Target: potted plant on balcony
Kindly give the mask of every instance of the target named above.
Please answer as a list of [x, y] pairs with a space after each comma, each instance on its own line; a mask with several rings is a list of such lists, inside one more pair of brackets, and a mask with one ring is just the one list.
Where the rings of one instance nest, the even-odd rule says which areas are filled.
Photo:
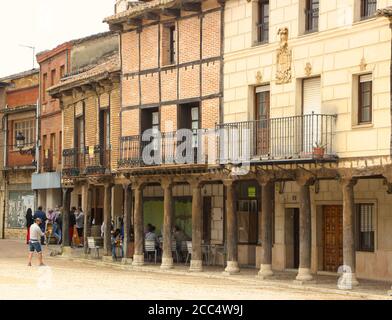
[[325, 145], [320, 142], [315, 142], [314, 146], [313, 147], [313, 158], [318, 159], [322, 159], [324, 158], [325, 150]]

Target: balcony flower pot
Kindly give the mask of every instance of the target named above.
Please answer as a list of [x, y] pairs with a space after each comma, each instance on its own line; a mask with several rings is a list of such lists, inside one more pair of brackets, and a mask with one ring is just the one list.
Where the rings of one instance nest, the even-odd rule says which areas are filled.
[[323, 159], [324, 157], [325, 152], [325, 148], [323, 147], [313, 147], [313, 158], [318, 159]]

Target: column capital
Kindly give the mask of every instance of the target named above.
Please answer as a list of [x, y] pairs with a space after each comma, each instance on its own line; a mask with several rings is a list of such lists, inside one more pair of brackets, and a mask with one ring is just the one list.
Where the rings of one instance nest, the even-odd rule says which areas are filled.
[[222, 180], [224, 186], [227, 187], [233, 187], [233, 185], [236, 181], [233, 179], [226, 179]]
[[73, 188], [62, 188], [63, 193], [66, 193], [74, 191], [73, 190]]
[[383, 170], [383, 173], [382, 174], [385, 179], [387, 184], [389, 185], [392, 184], [392, 166], [390, 165], [386, 165]]
[[316, 179], [316, 178], [313, 174], [309, 172], [305, 172], [301, 170], [296, 173], [296, 181], [298, 185], [303, 186], [309, 186], [314, 184]]
[[192, 189], [202, 188], [202, 181], [200, 179], [196, 178], [192, 178], [188, 180], [188, 182]]
[[351, 176], [347, 176], [341, 175], [339, 178], [339, 182], [342, 187], [354, 187], [357, 183], [358, 179]]
[[266, 185], [275, 181], [275, 176], [273, 174], [269, 173], [264, 173], [266, 174], [260, 174], [256, 176], [256, 179], [261, 186], [266, 186]]
[[173, 179], [165, 177], [161, 179], [161, 186], [163, 189], [172, 188], [174, 181], [173, 183]]
[[131, 183], [129, 182], [126, 182], [122, 183], [122, 186], [125, 191], [128, 190], [131, 185]]

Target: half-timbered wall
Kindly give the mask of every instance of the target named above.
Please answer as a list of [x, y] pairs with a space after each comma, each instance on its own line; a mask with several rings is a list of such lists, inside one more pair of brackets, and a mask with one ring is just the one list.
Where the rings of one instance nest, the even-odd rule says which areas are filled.
[[[200, 101], [201, 111], [201, 126], [210, 128], [220, 121], [220, 110], [222, 90], [221, 79], [223, 49], [221, 35], [221, 29], [222, 7], [214, 0], [203, 2], [202, 12], [182, 11], [181, 17], [173, 18], [161, 16], [161, 22], [154, 22], [143, 20], [143, 27], [136, 30], [126, 26], [121, 38], [122, 60], [122, 136], [134, 135], [139, 134], [139, 124], [140, 120], [139, 109], [154, 107], [160, 107], [161, 131], [168, 131], [166, 126], [175, 130], [177, 126], [177, 105], [189, 102]], [[174, 25], [176, 29], [175, 44], [176, 59], [174, 64], [166, 65], [167, 59], [167, 25]]]

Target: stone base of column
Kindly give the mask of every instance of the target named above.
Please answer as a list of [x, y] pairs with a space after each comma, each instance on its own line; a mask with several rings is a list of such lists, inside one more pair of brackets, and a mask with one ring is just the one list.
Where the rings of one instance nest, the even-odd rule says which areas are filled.
[[131, 258], [122, 258], [121, 263], [124, 265], [132, 265], [133, 261], [133, 259]]
[[343, 273], [338, 282], [338, 288], [342, 290], [351, 290], [353, 286], [354, 287], [359, 285], [359, 283], [356, 277], [355, 273]]
[[311, 273], [311, 272], [310, 268], [300, 268], [299, 267], [298, 272], [296, 279], [294, 281], [295, 284], [302, 284], [315, 283], [315, 281]]
[[144, 255], [136, 255], [136, 253], [133, 257], [132, 267], [133, 266], [143, 266], [144, 264]]
[[392, 288], [391, 286], [391, 290], [387, 292], [387, 295], [392, 296]]
[[63, 248], [62, 246], [62, 251], [61, 255], [65, 257], [71, 257], [72, 255], [73, 249], [69, 246], [64, 246]]
[[239, 266], [238, 261], [227, 261], [227, 267], [225, 269], [224, 274], [227, 275], [232, 275], [239, 274], [240, 272], [240, 270]]
[[273, 276], [274, 274], [272, 270], [272, 265], [270, 264], [261, 264], [259, 273], [258, 273], [257, 277], [262, 280], [267, 279]]
[[202, 260], [191, 260], [190, 264], [190, 268], [189, 271], [192, 272], [202, 272], [203, 270], [203, 264]]
[[172, 269], [174, 267], [173, 264], [173, 259], [172, 257], [168, 258], [166, 257], [162, 257], [162, 263], [160, 267], [160, 268], [165, 270], [170, 269]]

